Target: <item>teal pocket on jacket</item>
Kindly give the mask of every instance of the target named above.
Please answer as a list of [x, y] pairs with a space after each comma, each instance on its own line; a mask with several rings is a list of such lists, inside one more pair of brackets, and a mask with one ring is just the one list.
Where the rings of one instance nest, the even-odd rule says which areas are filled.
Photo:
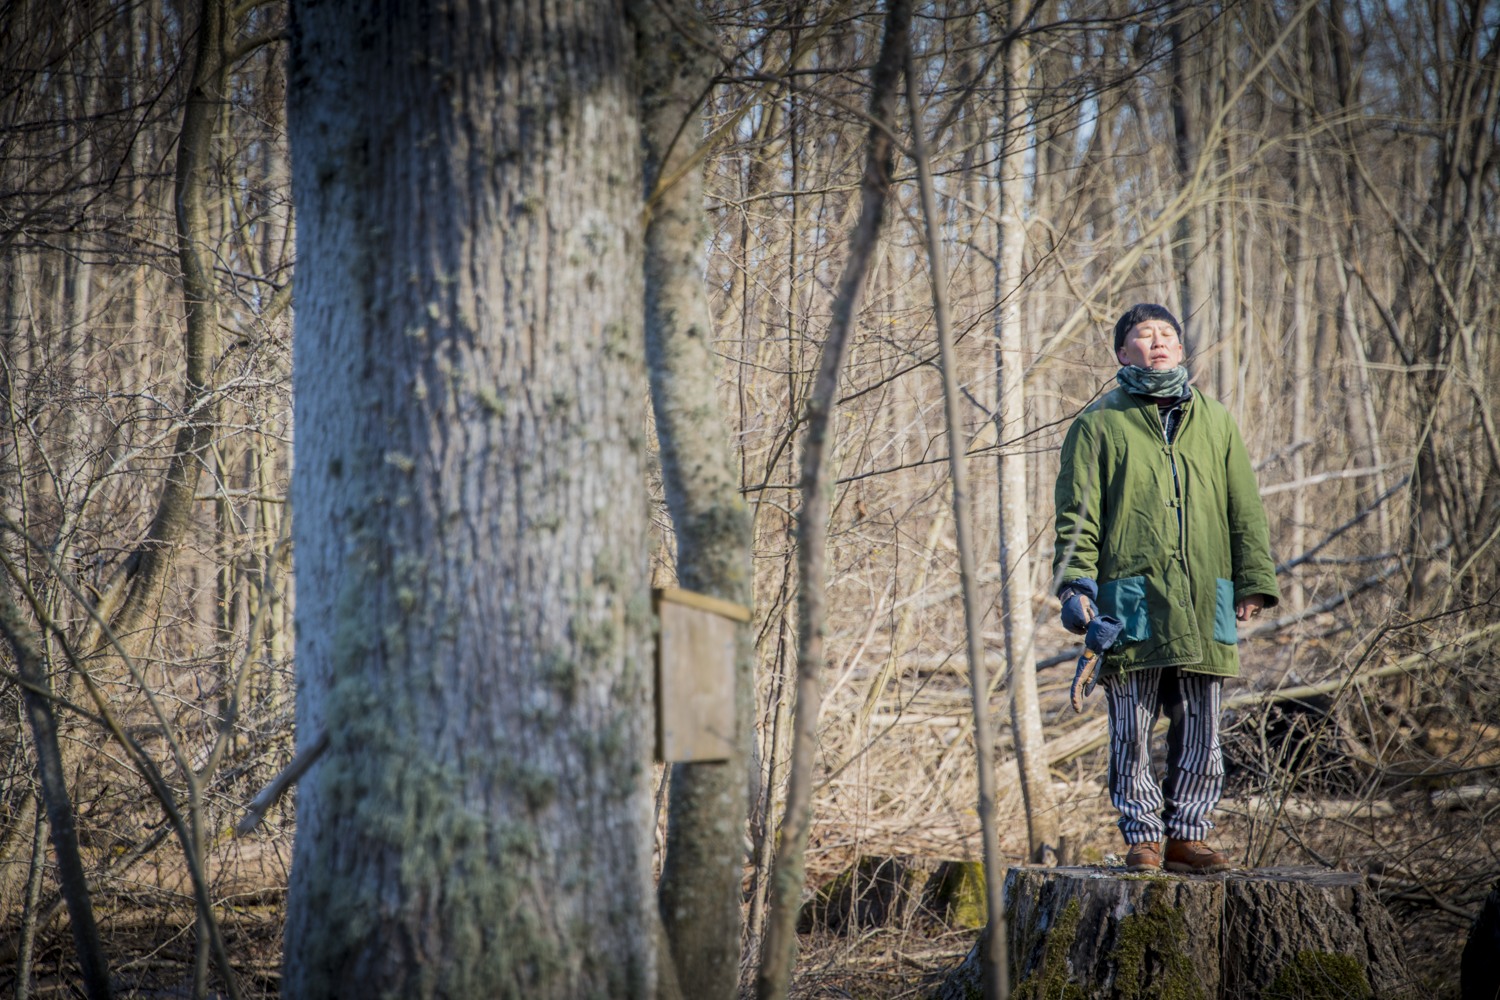
[[1236, 645], [1238, 638], [1235, 608], [1234, 585], [1232, 581], [1216, 577], [1216, 597], [1213, 636], [1217, 642]]
[[1103, 613], [1113, 615], [1124, 624], [1118, 642], [1138, 642], [1151, 637], [1151, 630], [1146, 597], [1146, 580], [1143, 575], [1104, 582], [1099, 591], [1099, 605]]

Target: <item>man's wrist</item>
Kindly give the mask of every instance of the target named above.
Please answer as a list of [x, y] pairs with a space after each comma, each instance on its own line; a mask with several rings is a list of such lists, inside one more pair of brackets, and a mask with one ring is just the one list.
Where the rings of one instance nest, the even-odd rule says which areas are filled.
[[1074, 594], [1085, 596], [1096, 603], [1098, 598], [1098, 585], [1093, 579], [1081, 577], [1066, 581], [1060, 585], [1057, 594], [1059, 599], [1065, 601]]

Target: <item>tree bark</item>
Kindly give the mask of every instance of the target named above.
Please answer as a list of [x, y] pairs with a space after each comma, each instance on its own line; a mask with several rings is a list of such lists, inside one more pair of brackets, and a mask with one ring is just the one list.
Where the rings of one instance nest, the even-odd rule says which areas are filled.
[[651, 997], [655, 987], [656, 916], [650, 903], [649, 612], [644, 457], [639, 137], [630, 25], [612, 3], [419, 4], [294, 3], [288, 103], [299, 258], [294, 545], [297, 556], [298, 744], [305, 748], [326, 733], [329, 747], [302, 781], [286, 924], [284, 989], [288, 996]]
[[[712, 319], [701, 275], [706, 226], [700, 153], [703, 130], [701, 108], [718, 65], [705, 40], [712, 37], [690, 1], [636, 0], [630, 8], [641, 54], [641, 118], [649, 217], [645, 241], [645, 344], [665, 492], [676, 539], [678, 584], [686, 588], [748, 606], [751, 597], [750, 520], [748, 508], [740, 494], [736, 457], [718, 395]], [[754, 725], [754, 649], [749, 629], [738, 630], [734, 683], [736, 738], [731, 758], [721, 762], [675, 764], [671, 767], [666, 848], [658, 889], [660, 911], [683, 996], [732, 1000], [739, 987], [744, 830], [750, 797], [748, 751]]]
[[1226, 997], [1265, 996], [1285, 970], [1297, 968], [1300, 953], [1349, 956], [1365, 974], [1374, 997], [1401, 997], [1409, 986], [1403, 944], [1398, 930], [1376, 893], [1361, 874], [1296, 868], [1260, 870], [1228, 878], [1224, 883], [1223, 923], [1221, 928], [1223, 989]]

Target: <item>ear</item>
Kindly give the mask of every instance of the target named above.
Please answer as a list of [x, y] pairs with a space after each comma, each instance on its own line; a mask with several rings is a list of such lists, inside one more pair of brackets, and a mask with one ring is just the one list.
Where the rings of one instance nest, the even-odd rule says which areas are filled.
[[1116, 357], [1119, 364], [1123, 367], [1129, 364], [1123, 353], [1123, 348], [1121, 348], [1116, 350]]

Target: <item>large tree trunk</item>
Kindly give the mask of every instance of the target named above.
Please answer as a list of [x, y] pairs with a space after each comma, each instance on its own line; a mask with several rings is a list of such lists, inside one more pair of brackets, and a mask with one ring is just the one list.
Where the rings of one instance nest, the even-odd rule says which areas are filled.
[[647, 777], [649, 625], [643, 444], [640, 176], [632, 35], [614, 4], [399, 5], [308, 1], [294, 6], [289, 118], [299, 230], [296, 503], [298, 742], [305, 749], [326, 733], [328, 749], [302, 781], [285, 942], [287, 996], [648, 997], [655, 978]]

